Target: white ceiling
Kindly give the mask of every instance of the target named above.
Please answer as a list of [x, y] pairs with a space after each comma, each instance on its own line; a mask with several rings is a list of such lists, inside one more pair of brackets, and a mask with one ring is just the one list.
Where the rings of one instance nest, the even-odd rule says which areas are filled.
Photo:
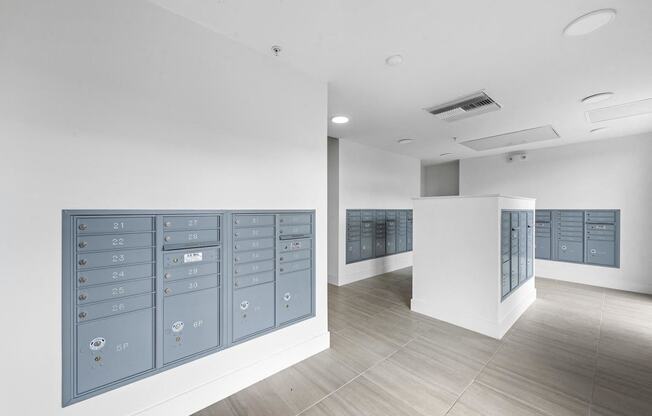
[[[587, 121], [584, 111], [652, 97], [652, 0], [473, 0], [459, 1], [403, 0], [150, 0], [159, 5], [270, 56], [272, 44], [284, 48], [278, 59], [329, 83], [329, 113], [350, 115], [352, 121], [345, 125], [329, 125], [329, 135], [370, 145], [422, 159], [428, 163], [593, 140], [652, 131], [652, 114], [593, 124]], [[453, 137], [463, 141], [549, 124], [560, 134], [561, 139], [505, 149], [477, 152], [455, 143]], [[502, 110], [451, 123], [439, 120], [422, 109], [476, 92], [482, 89], [502, 106]], [[619, 13], [612, 23], [587, 36], [571, 38], [562, 36], [563, 28], [576, 17], [600, 8], [614, 8]], [[608, 101], [589, 105], [580, 103], [580, 98], [603, 91], [612, 91], [617, 94]], [[404, 63], [393, 68], [385, 65], [385, 57], [401, 53]], [[405, 145], [396, 143], [400, 138], [415, 138], [415, 142]], [[588, 132], [603, 125], [611, 127], [596, 133]], [[451, 156], [439, 157], [444, 152], [452, 152]]]

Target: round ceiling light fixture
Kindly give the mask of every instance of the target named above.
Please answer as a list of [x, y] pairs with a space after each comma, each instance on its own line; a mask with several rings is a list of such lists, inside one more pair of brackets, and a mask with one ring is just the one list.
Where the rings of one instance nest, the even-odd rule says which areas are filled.
[[441, 157], [452, 155], [452, 154], [453, 153], [448, 152], [440, 154], [440, 158]]
[[577, 18], [568, 24], [562, 33], [567, 36], [582, 36], [591, 33], [608, 24], [616, 17], [616, 9], [599, 9], [591, 12]]
[[341, 115], [337, 115], [332, 117], [331, 118], [331, 122], [335, 124], [345, 124], [349, 122], [350, 120], [348, 116]]
[[397, 141], [400, 144], [409, 144], [415, 141], [415, 139], [408, 138], [404, 138]]
[[596, 128], [592, 129], [591, 128], [590, 133], [594, 133], [606, 130], [609, 128], [607, 127], [600, 127]]
[[386, 58], [385, 63], [389, 66], [395, 66], [399, 65], [403, 62], [403, 58], [402, 56], [397, 54], [398, 55], [393, 55]]
[[612, 92], [600, 92], [602, 93], [597, 93], [583, 98], [582, 97], [581, 102], [585, 104], [589, 104], [601, 102], [609, 99], [615, 94]]

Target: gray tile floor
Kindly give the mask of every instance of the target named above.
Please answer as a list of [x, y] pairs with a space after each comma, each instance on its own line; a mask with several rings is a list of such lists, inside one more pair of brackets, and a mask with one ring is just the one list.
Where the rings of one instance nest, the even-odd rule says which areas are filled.
[[538, 298], [501, 341], [496, 340], [411, 312], [409, 308], [411, 293], [411, 269], [403, 269], [341, 287], [329, 286], [329, 326], [332, 344], [330, 349], [299, 363], [199, 412], [195, 416], [304, 416], [496, 415], [550, 415], [639, 416], [652, 415], [652, 297], [643, 295], [537, 278]]

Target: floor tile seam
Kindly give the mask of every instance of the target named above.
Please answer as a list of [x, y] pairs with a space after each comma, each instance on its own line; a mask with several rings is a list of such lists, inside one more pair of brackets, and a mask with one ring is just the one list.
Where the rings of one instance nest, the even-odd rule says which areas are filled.
[[502, 347], [504, 343], [503, 339], [500, 339], [498, 346], [490, 358], [486, 362], [474, 377], [471, 381], [459, 395], [451, 406], [445, 414], [445, 416], [450, 414], [451, 411], [459, 401], [462, 396], [468, 389], [477, 379], [478, 377], [486, 368], [492, 361], [498, 353]]
[[[501, 390], [481, 380], [476, 380], [477, 383], [499, 394], [509, 398], [535, 411], [547, 416], [556, 416], [558, 415], [549, 412], [537, 406], [533, 403], [528, 402], [518, 397], [507, 392]], [[551, 390], [555, 393], [566, 397], [572, 400], [576, 400], [585, 404], [588, 409], [592, 405], [588, 402], [574, 396], [571, 396], [562, 392], [528, 379], [528, 381], [538, 385], [546, 389]], [[520, 377], [524, 376], [519, 375]]]
[[[590, 407], [591, 403], [586, 400], [557, 389], [556, 388], [531, 379], [521, 374], [512, 371], [506, 368], [496, 365], [495, 370], [499, 372], [513, 374], [518, 377], [524, 379], [528, 382], [553, 393], [567, 398], [573, 401], [576, 401], [585, 404]], [[522, 403], [543, 413], [552, 416], [557, 416], [553, 414], [549, 414], [546, 410], [536, 407], [535, 405], [525, 401], [517, 396], [499, 389], [480, 379], [475, 381], [503, 395], [511, 398]]]
[[357, 375], [353, 378], [317, 401], [312, 404], [294, 416], [298, 416], [303, 414], [337, 392], [361, 377], [367, 372], [390, 358], [400, 350], [396, 350], [384, 357], [362, 372]]
[[600, 321], [598, 341], [596, 345], [596, 349], [594, 367], [594, 371], [592, 381], [592, 385], [590, 403], [590, 409], [592, 408], [595, 394], [598, 363], [599, 357], [599, 350], [600, 344], [602, 337], [602, 328], [604, 317], [604, 311], [606, 303], [606, 291], [603, 290], [603, 296]]
[[[481, 368], [477, 371], [482, 371], [485, 367], [488, 361], [486, 363], [482, 361], [463, 355], [463, 358], [472, 361], [481, 365]], [[415, 350], [411, 350], [411, 352], [430, 361], [436, 361], [432, 357]], [[453, 372], [459, 371], [449, 365], [441, 362], [437, 361], [437, 364], [450, 370]], [[447, 352], [451, 352], [455, 353], [455, 351], [448, 348], [443, 347], [436, 345], [439, 348]], [[427, 343], [429, 339], [418, 336], [413, 339], [410, 342], [420, 339], [425, 340]], [[403, 346], [402, 350], [403, 349], [408, 346], [409, 342]], [[475, 371], [471, 369], [470, 371]]]

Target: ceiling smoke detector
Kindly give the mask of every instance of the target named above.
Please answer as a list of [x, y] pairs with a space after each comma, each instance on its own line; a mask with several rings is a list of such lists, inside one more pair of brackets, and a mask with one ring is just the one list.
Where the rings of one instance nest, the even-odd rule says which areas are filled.
[[616, 9], [601, 9], [586, 14], [577, 18], [567, 25], [563, 32], [564, 35], [569, 36], [582, 36], [593, 32], [613, 21], [616, 15]]
[[615, 94], [612, 92], [601, 92], [603, 93], [598, 93], [585, 97], [580, 101], [585, 104], [589, 104], [601, 102], [609, 99]]
[[391, 66], [395, 66], [399, 65], [403, 62], [403, 58], [402, 56], [397, 54], [398, 55], [394, 55], [387, 57], [385, 61], [386, 65]]
[[467, 96], [442, 104], [425, 109], [426, 111], [440, 119], [449, 122], [455, 121], [494, 111], [500, 110], [502, 107], [484, 92], [480, 92]]

